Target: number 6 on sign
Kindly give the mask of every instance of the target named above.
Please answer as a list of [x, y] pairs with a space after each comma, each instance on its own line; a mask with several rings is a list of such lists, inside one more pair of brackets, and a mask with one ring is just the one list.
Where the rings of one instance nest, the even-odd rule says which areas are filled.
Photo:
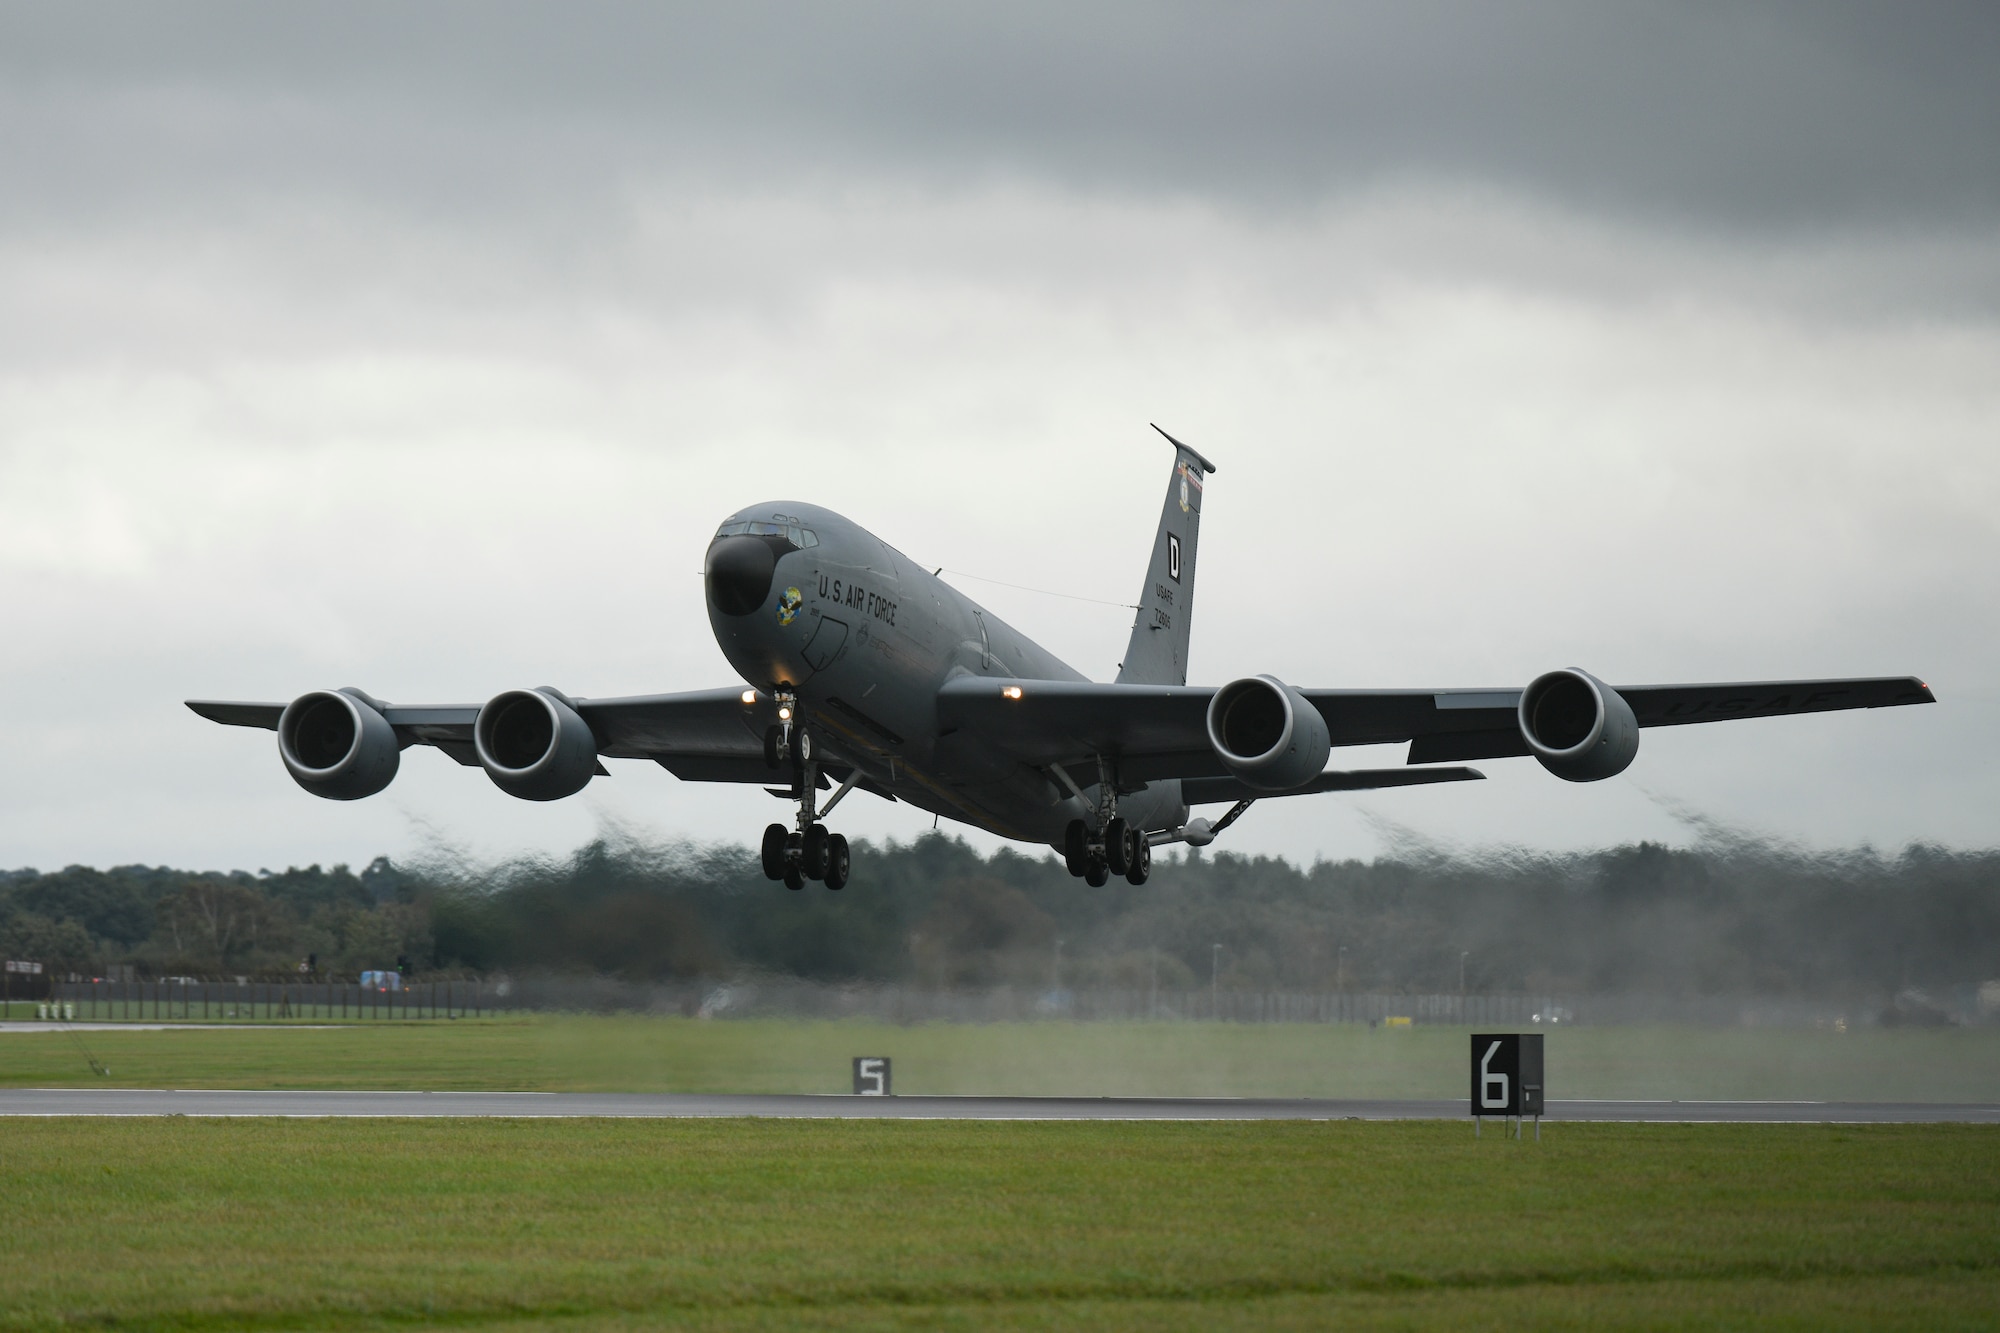
[[1487, 1034], [1474, 1034], [1471, 1039], [1471, 1078], [1470, 1111], [1472, 1116], [1537, 1117], [1539, 1138], [1539, 1117], [1544, 1113], [1543, 1034]]
[[1491, 1071], [1490, 1064], [1495, 1055], [1501, 1051], [1503, 1041], [1499, 1038], [1493, 1038], [1479, 1064], [1479, 1101], [1481, 1109], [1507, 1113], [1510, 1103], [1509, 1091], [1510, 1081], [1507, 1073]]
[[1473, 1034], [1471, 1041], [1471, 1082], [1470, 1111], [1473, 1117], [1494, 1116], [1510, 1117], [1522, 1114], [1521, 1056], [1523, 1037], [1517, 1034]]

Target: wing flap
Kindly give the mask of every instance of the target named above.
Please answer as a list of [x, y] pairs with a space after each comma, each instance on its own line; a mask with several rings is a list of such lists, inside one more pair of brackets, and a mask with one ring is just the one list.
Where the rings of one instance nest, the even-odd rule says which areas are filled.
[[658, 756], [655, 761], [680, 780], [690, 782], [736, 783], [767, 786], [784, 778], [784, 771], [768, 768], [761, 753], [753, 757], [676, 754]]
[[724, 689], [672, 694], [574, 701], [576, 709], [592, 727], [600, 742], [600, 752], [609, 757], [661, 759], [670, 756], [702, 756], [719, 759], [754, 757], [762, 765], [764, 732], [777, 722], [775, 702], [760, 692], [753, 692], [751, 703], [744, 703], [742, 689]]
[[940, 686], [937, 700], [939, 732], [970, 730], [1006, 754], [1030, 763], [1069, 762], [1097, 754], [1126, 755], [1206, 749], [1205, 716], [1211, 689], [1204, 687], [1023, 680], [962, 676]]
[[1412, 741], [1406, 762], [1413, 765], [1443, 762], [1527, 756], [1531, 753], [1524, 736], [1516, 725], [1506, 730], [1491, 729], [1487, 730], [1438, 733], [1416, 737]]
[[1420, 769], [1411, 768], [1328, 772], [1311, 782], [1289, 791], [1273, 792], [1256, 789], [1230, 777], [1183, 779], [1181, 786], [1183, 798], [1189, 805], [1194, 805], [1341, 791], [1357, 791], [1484, 779], [1484, 775], [1475, 769], [1460, 767]]

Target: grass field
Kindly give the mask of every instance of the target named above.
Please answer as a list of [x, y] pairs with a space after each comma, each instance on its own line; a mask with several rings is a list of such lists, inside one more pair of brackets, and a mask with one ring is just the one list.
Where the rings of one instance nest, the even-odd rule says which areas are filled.
[[120, 1325], [164, 1329], [984, 1327], [1090, 1328], [1525, 1327], [1993, 1328], [2000, 1310], [2000, 1132], [1981, 1127], [1555, 1125], [1541, 1144], [1473, 1135], [1458, 1123], [1064, 1124], [716, 1121], [229, 1121], [179, 1119], [11, 1121], [1, 1130], [0, 1171], [14, 1223], [0, 1232], [0, 1328]]
[[[69, 1035], [0, 1034], [0, 1085], [742, 1092], [846, 1092], [852, 1055], [890, 1055], [898, 1092], [1042, 1095], [1168, 1095], [1378, 1097], [1466, 1096], [1467, 1032], [1456, 1028], [1373, 1029], [1334, 1025], [1045, 1023], [898, 1026], [848, 1022], [714, 1021], [665, 1018], [538, 1017], [456, 1022], [371, 1024], [329, 1029], [236, 1026], [210, 1031], [92, 1031], [77, 1035], [113, 1075], [98, 1079]], [[1546, 1037], [1551, 1097], [2000, 1101], [2000, 1027], [1919, 1032], [1872, 1029], [1845, 1033], [1764, 1029], [1580, 1028], [1553, 1030]]]

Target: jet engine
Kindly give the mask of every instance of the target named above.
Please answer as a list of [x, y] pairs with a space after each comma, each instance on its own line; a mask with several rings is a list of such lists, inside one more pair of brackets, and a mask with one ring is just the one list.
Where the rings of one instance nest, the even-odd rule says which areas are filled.
[[372, 796], [387, 787], [398, 773], [401, 745], [394, 731], [369, 697], [352, 688], [335, 691], [313, 691], [297, 698], [282, 711], [277, 731], [282, 760], [293, 778], [308, 792], [326, 799], [351, 800]]
[[597, 742], [588, 724], [555, 689], [544, 688], [509, 691], [496, 696], [481, 708], [474, 723], [474, 742], [477, 758], [497, 787], [516, 798], [540, 801], [560, 800], [581, 791], [598, 769]]
[[1221, 687], [1210, 700], [1205, 727], [1211, 744], [1231, 774], [1257, 789], [1276, 792], [1294, 789], [1321, 775], [1331, 748], [1325, 719], [1297, 690], [1267, 675], [1240, 679]]
[[1631, 707], [1616, 691], [1582, 670], [1573, 668], [1549, 672], [1535, 679], [1522, 694], [1518, 707], [1519, 724], [1529, 747], [1543, 767], [1558, 777], [1573, 782], [1599, 781], [1619, 774], [1635, 760], [1640, 731]]

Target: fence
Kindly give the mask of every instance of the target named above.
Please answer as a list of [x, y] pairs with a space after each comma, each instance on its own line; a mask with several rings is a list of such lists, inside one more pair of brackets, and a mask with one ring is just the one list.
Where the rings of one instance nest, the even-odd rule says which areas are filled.
[[73, 1006], [75, 1021], [271, 1022], [282, 1021], [355, 1022], [476, 1017], [491, 1013], [491, 984], [479, 980], [408, 984], [396, 990], [350, 983], [170, 980], [56, 982], [53, 987], [56, 1002]]
[[76, 1021], [219, 1022], [365, 1022], [469, 1018], [516, 1012], [618, 1012], [710, 1018], [860, 1019], [901, 1024], [929, 1022], [1108, 1021], [1383, 1024], [1401, 1018], [1416, 1024], [1503, 1028], [1581, 1024], [1600, 1026], [1670, 1023], [1706, 1026], [1824, 1027], [1867, 1020], [1868, 1007], [1835, 1001], [1726, 997], [1349, 993], [1156, 988], [1075, 990], [1014, 987], [950, 990], [892, 985], [837, 985], [786, 978], [647, 984], [601, 979], [521, 978], [406, 983], [398, 990], [336, 982], [163, 980], [55, 982], [55, 1000], [73, 1005]]

